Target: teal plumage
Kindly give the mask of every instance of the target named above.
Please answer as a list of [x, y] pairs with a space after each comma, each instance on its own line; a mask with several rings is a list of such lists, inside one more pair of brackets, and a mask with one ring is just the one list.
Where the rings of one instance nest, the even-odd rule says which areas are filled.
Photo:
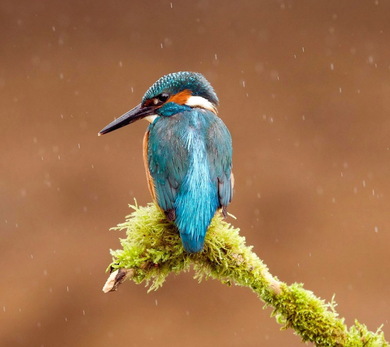
[[179, 230], [185, 249], [190, 252], [199, 252], [203, 247], [204, 237], [211, 220], [218, 208], [226, 207], [232, 198], [232, 189], [230, 180], [232, 148], [230, 134], [220, 119], [209, 110], [190, 110], [181, 112], [170, 117], [159, 117], [149, 126], [148, 155], [148, 166], [155, 185], [157, 203], [165, 211], [174, 213], [173, 218]]
[[221, 208], [224, 214], [233, 194], [232, 159], [232, 143], [230, 133], [222, 121], [216, 114], [218, 99], [212, 87], [201, 74], [189, 72], [180, 72], [167, 75], [158, 80], [145, 94], [141, 104], [104, 128], [100, 133], [103, 134], [128, 124], [140, 118], [148, 118], [151, 123], [148, 128], [144, 156], [151, 192], [160, 208], [164, 211], [168, 219], [174, 222], [179, 231], [186, 252], [198, 252], [202, 250], [207, 229], [216, 211]]
[[168, 91], [174, 95], [184, 90], [190, 90], [194, 96], [199, 96], [203, 97], [208, 100], [215, 105], [218, 105], [219, 100], [214, 90], [210, 84], [205, 78], [202, 74], [191, 72], [183, 71], [169, 74], [162, 77], [157, 81], [147, 90], [142, 99], [142, 102], [149, 100], [162, 93]]

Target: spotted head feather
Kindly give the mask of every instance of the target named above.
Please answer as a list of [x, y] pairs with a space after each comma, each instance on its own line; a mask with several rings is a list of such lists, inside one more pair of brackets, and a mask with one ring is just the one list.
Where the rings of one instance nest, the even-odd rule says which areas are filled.
[[203, 75], [199, 73], [185, 71], [168, 74], [162, 77], [153, 84], [146, 92], [142, 99], [142, 103], [159, 95], [166, 93], [170, 95], [174, 95], [182, 92], [186, 90], [190, 92], [192, 96], [198, 96], [204, 98], [210, 102], [216, 107], [218, 104], [218, 98], [213, 88]]

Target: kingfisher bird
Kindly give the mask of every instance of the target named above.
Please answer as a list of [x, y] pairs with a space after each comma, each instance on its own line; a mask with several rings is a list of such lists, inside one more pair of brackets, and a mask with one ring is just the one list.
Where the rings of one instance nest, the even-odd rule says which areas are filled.
[[225, 124], [217, 115], [218, 98], [213, 88], [202, 74], [193, 72], [183, 71], [165, 75], [156, 81], [146, 92], [142, 99], [141, 103], [106, 126], [98, 134], [102, 135], [132, 123], [140, 119], [145, 119], [150, 123], [145, 134], [143, 144], [144, 161], [149, 189], [153, 199], [165, 214], [167, 219], [175, 224], [179, 232], [185, 252], [194, 253], [202, 251], [207, 230], [217, 210], [221, 210], [226, 218], [228, 204], [232, 201], [234, 180], [232, 172], [232, 141], [230, 133]]

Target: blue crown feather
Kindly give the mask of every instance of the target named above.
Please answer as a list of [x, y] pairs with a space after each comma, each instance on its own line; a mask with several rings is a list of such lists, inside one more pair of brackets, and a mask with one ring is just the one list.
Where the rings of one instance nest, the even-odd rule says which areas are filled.
[[185, 71], [172, 73], [162, 77], [153, 84], [146, 92], [142, 99], [142, 103], [162, 93], [176, 94], [184, 90], [190, 90], [194, 96], [200, 96], [208, 100], [216, 106], [218, 105], [218, 98], [213, 88], [203, 75], [199, 73]]

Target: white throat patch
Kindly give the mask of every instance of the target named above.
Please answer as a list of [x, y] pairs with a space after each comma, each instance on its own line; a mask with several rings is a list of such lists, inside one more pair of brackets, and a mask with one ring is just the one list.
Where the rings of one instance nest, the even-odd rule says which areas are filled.
[[200, 96], [190, 96], [187, 100], [185, 104], [191, 107], [198, 107], [206, 109], [211, 111], [217, 114], [217, 110], [216, 108], [211, 102], [204, 98]]
[[154, 123], [152, 122], [159, 116], [154, 114], [152, 115], [150, 115], [143, 118], [150, 123]]

